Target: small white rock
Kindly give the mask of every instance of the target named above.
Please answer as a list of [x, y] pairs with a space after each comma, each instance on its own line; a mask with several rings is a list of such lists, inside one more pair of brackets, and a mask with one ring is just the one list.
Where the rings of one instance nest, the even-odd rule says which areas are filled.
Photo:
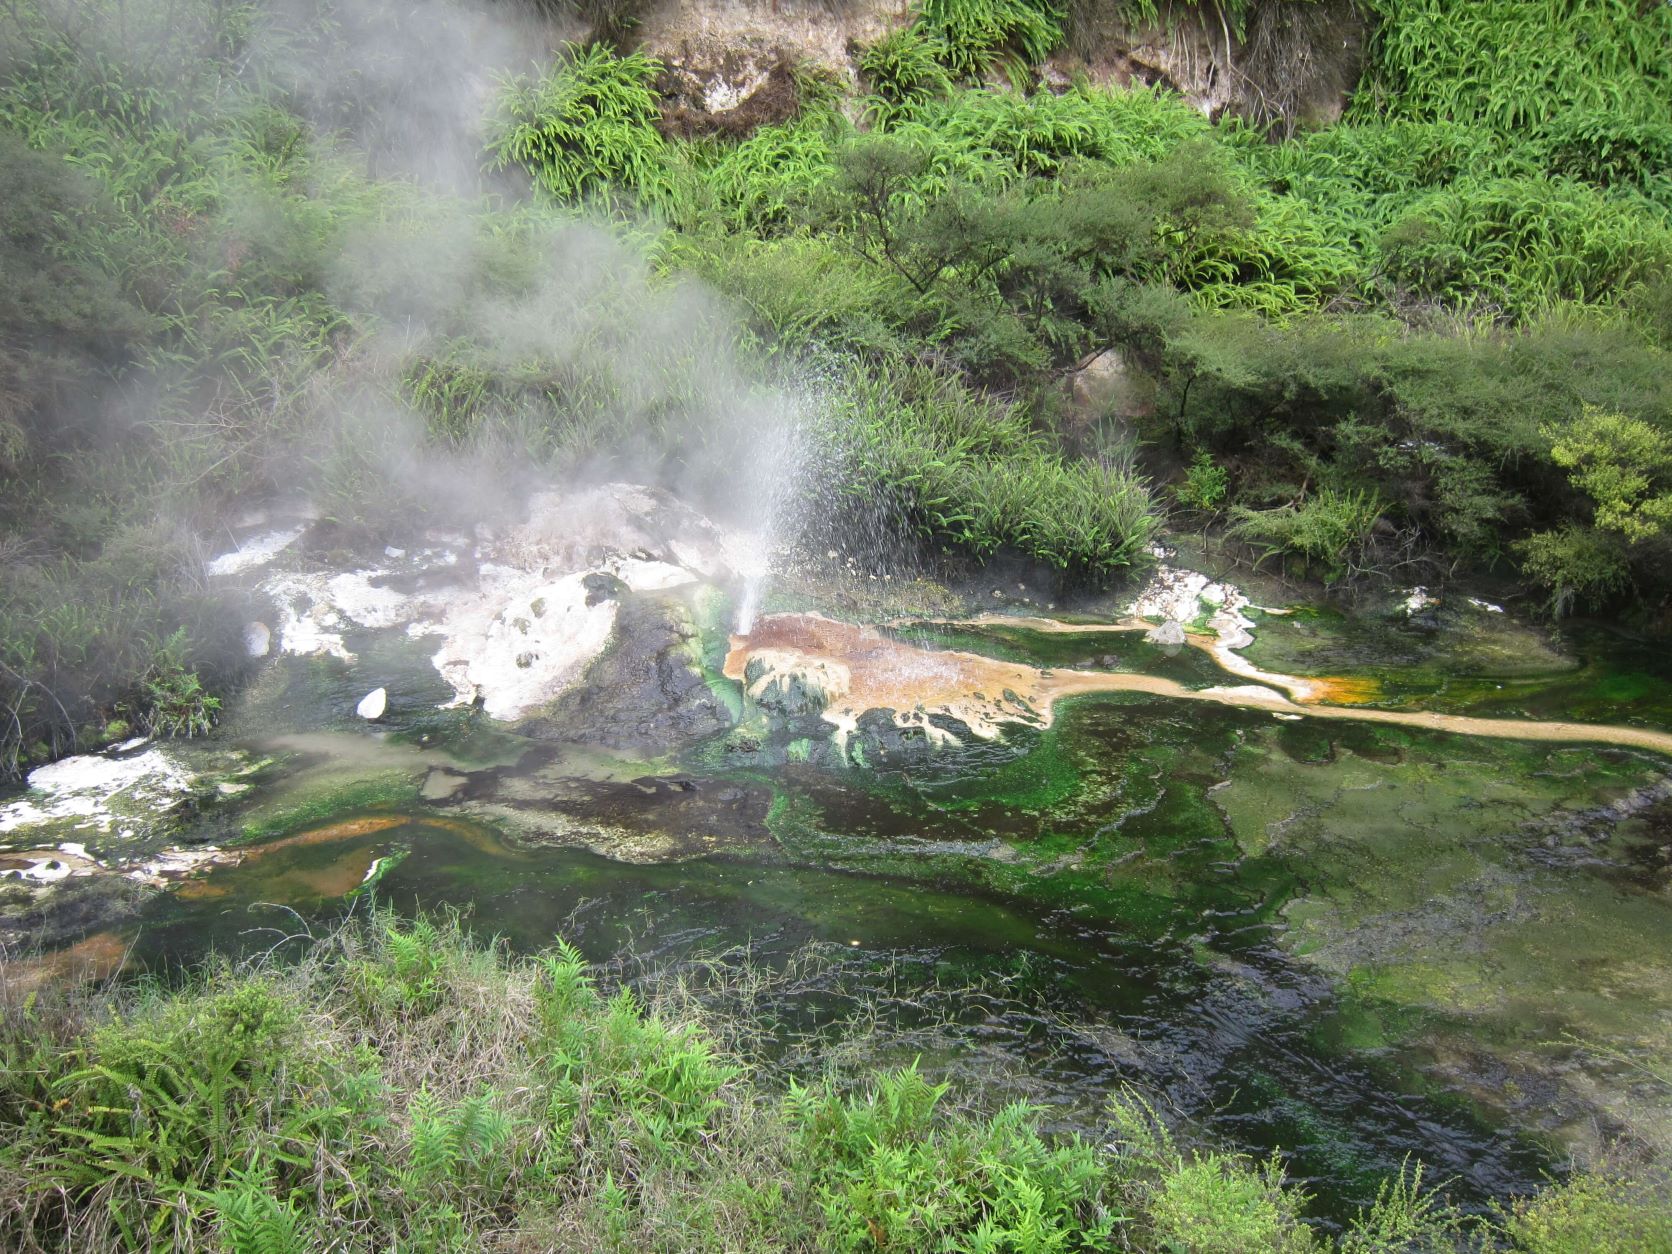
[[1439, 599], [1432, 595], [1424, 586], [1418, 586], [1409, 590], [1408, 594], [1401, 605], [1406, 615], [1412, 615], [1439, 604]]
[[369, 721], [379, 720], [387, 710], [387, 692], [385, 687], [379, 687], [366, 695], [357, 705], [356, 711], [359, 716]]
[[243, 627], [243, 642], [248, 656], [252, 658], [261, 658], [267, 655], [271, 646], [271, 630], [267, 625], [259, 621], [251, 621]]
[[1148, 642], [1165, 647], [1177, 647], [1186, 644], [1186, 633], [1183, 625], [1175, 620], [1167, 620], [1146, 632], [1145, 638]]

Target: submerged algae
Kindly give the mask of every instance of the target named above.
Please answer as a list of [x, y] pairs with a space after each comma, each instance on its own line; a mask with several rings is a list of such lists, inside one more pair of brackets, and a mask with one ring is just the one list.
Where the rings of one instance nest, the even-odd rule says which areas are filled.
[[[1360, 1045], [1398, 1045], [1439, 1083], [1458, 1086], [1480, 1102], [1597, 1151], [1594, 1119], [1672, 1153], [1672, 1095], [1627, 1082], [1619, 1057], [1651, 1065], [1672, 1055], [1672, 906], [1664, 893], [1634, 882], [1620, 850], [1596, 843], [1585, 831], [1611, 798], [1654, 797], [1666, 777], [1665, 763], [1628, 752], [1434, 737], [1379, 727], [1376, 738], [1397, 763], [1343, 748], [1329, 758], [1299, 758], [1283, 752], [1270, 730], [1251, 737], [1214, 800], [1244, 849], [1289, 867], [1300, 885], [1284, 911], [1283, 947], [1345, 983], [1342, 1038]], [[1617, 1062], [1601, 1063], [1581, 1042], [1606, 1046]]]

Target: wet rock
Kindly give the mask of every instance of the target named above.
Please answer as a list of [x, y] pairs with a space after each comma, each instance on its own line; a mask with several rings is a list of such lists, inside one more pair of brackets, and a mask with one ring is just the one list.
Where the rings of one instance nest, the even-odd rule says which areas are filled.
[[790, 718], [820, 714], [851, 689], [851, 672], [839, 662], [783, 651], [766, 649], [752, 653], [745, 667], [746, 694], [771, 715]]
[[1303, 6], [1250, 6], [1246, 30], [1238, 34], [1226, 30], [1219, 13], [1191, 6], [1158, 19], [1125, 5], [1090, 6], [1078, 23], [1072, 48], [1057, 52], [1042, 70], [1048, 83], [1066, 85], [1081, 77], [1097, 84], [1160, 86], [1176, 92], [1206, 115], [1241, 114], [1263, 122], [1276, 121], [1284, 128], [1326, 126], [1338, 120], [1359, 78], [1367, 32], [1366, 14], [1348, 0], [1326, 0]]
[[50, 948], [64, 945], [94, 930], [114, 927], [135, 917], [143, 905], [157, 891], [154, 887], [121, 875], [104, 874], [69, 878], [31, 892], [16, 880], [7, 883], [4, 896], [0, 896], [0, 947], [13, 950], [37, 947]]
[[436, 668], [464, 701], [480, 696], [490, 717], [513, 720], [549, 701], [573, 685], [608, 644], [616, 614], [615, 602], [596, 598], [586, 584], [591, 575], [576, 573], [547, 581], [537, 574], [504, 577], [492, 592], [458, 604], [446, 620], [446, 639], [434, 658]]
[[620, 748], [670, 751], [731, 728], [731, 713], [710, 688], [700, 669], [700, 636], [688, 608], [675, 596], [663, 593], [632, 594], [621, 602], [616, 613], [614, 642], [587, 672], [585, 681], [566, 693], [540, 715], [528, 721], [522, 730], [539, 738]]
[[387, 708], [387, 688], [380, 687], [368, 693], [356, 706], [356, 714], [367, 721], [375, 721], [382, 718]]
[[[585, 603], [589, 608], [606, 602], [617, 600], [630, 591], [629, 586], [617, 576], [604, 572], [593, 572], [582, 577], [582, 584], [586, 591]], [[531, 606], [531, 612], [538, 617], [544, 614], [544, 603], [539, 606]]]
[[430, 802], [445, 801], [456, 796], [464, 790], [469, 781], [468, 775], [442, 767], [435, 767], [428, 772], [420, 789], [420, 799]]
[[223, 798], [239, 776], [255, 769], [243, 753], [221, 749], [148, 748], [139, 740], [109, 753], [68, 758], [31, 772], [28, 792], [0, 808], [0, 945], [58, 945], [129, 918], [148, 891], [166, 887], [207, 866], [238, 857], [208, 845], [186, 850], [164, 841], [208, 840], [208, 829], [194, 827], [187, 821]]
[[953, 778], [974, 767], [968, 759], [977, 757], [985, 768], [1022, 752], [1009, 746], [1003, 741], [984, 740], [965, 722], [943, 711], [914, 711], [901, 715], [892, 709], [880, 708], [866, 711], [858, 717], [847, 738], [846, 749], [850, 762], [874, 770], [930, 771], [937, 777]]
[[1183, 625], [1173, 620], [1168, 620], [1146, 632], [1145, 639], [1150, 643], [1165, 647], [1177, 648], [1186, 644], [1186, 634]]
[[635, 41], [648, 53], [676, 70], [677, 80], [665, 84], [676, 101], [687, 100], [707, 114], [726, 114], [763, 93], [776, 66], [805, 64], [851, 82], [854, 72], [849, 50], [859, 45], [874, 43], [898, 23], [898, 9], [870, 0], [835, 5], [770, 4], [769, 0], [727, 0], [699, 5], [665, 3], [645, 6], [636, 11]]
[[704, 787], [685, 777], [647, 775], [628, 780], [604, 780], [571, 776], [558, 764], [549, 769], [497, 777], [490, 788], [462, 803], [461, 810], [493, 821], [519, 844], [581, 847], [617, 861], [653, 863], [776, 848], [765, 821], [773, 799], [770, 788], [735, 785]]

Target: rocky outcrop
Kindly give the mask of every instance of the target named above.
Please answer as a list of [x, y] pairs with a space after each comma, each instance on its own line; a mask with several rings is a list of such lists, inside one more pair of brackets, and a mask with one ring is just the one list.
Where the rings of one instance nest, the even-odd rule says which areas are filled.
[[714, 109], [713, 80], [700, 77], [684, 66], [670, 65], [659, 84], [663, 99], [660, 129], [666, 136], [683, 139], [711, 136], [742, 138], [762, 126], [788, 121], [800, 113], [801, 91], [795, 76], [794, 65], [786, 56], [769, 69], [765, 77], [755, 82], [752, 73], [745, 83], [749, 90], [734, 106]]
[[[1256, 0], [1240, 33], [1213, 5], [1163, 5], [1161, 21], [1138, 21], [1122, 6], [1083, 6], [1070, 23], [1065, 46], [1042, 69], [1041, 79], [1049, 87], [1065, 87], [1080, 75], [1096, 83], [1159, 85], [1178, 92], [1208, 116], [1231, 112], [1289, 127], [1327, 124], [1338, 118], [1360, 74], [1367, 23], [1353, 0]], [[637, 14], [636, 42], [667, 65], [665, 127], [678, 134], [736, 134], [793, 115], [795, 100], [789, 67], [799, 65], [857, 88], [856, 51], [911, 20], [911, 6], [901, 0], [652, 0]]]
[[[535, 716], [576, 685], [618, 636], [617, 658], [661, 656], [668, 670], [662, 685], [691, 685], [689, 665], [672, 662], [670, 640], [689, 653], [690, 615], [675, 623], [664, 606], [658, 626], [639, 618], [618, 625], [618, 614], [630, 593], [654, 594], [711, 580], [727, 581], [756, 570], [758, 539], [723, 530], [664, 491], [617, 482], [583, 490], [541, 493], [532, 498], [521, 521], [504, 528], [478, 527], [472, 536], [420, 532], [403, 548], [390, 547], [364, 565], [321, 564], [308, 549], [305, 527], [257, 534], [211, 565], [226, 578], [257, 581], [251, 591], [270, 602], [270, 645], [277, 654], [332, 657], [350, 665], [364, 665], [367, 688], [386, 686], [386, 675], [361, 662], [361, 651], [403, 639], [432, 641], [431, 663], [455, 694], [451, 705], [477, 705], [493, 718], [508, 721]], [[640, 691], [637, 679], [620, 678], [627, 690]]]
[[1120, 6], [1097, 6], [1077, 20], [1066, 49], [1047, 66], [1047, 80], [1065, 84], [1077, 73], [1099, 83], [1150, 84], [1177, 91], [1209, 117], [1231, 112], [1289, 129], [1329, 124], [1338, 119], [1361, 73], [1367, 25], [1354, 0], [1319, 0], [1315, 3], [1296, 3], [1292, 0], [1255, 0], [1239, 35], [1218, 5], [1164, 6], [1162, 22], [1137, 22]]
[[639, 46], [675, 70], [680, 103], [687, 109], [717, 115], [734, 110], [762, 90], [782, 67], [803, 63], [833, 74], [852, 85], [857, 81], [851, 57], [855, 45], [873, 42], [909, 19], [907, 6], [899, 0], [651, 0], [640, 13], [635, 33]]
[[613, 748], [668, 752], [727, 729], [732, 725], [730, 712], [709, 686], [700, 669], [700, 634], [688, 607], [674, 595], [640, 594], [623, 597], [615, 613], [615, 641], [586, 674], [586, 682], [569, 690], [553, 706], [524, 725], [523, 730], [542, 738]]

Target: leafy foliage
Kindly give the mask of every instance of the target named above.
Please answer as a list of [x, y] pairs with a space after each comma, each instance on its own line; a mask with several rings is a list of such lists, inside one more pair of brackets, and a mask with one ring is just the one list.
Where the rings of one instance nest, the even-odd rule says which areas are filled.
[[600, 43], [587, 48], [569, 45], [563, 62], [554, 72], [538, 78], [519, 77], [504, 84], [498, 121], [489, 147], [498, 169], [516, 165], [528, 170], [551, 195], [566, 203], [626, 192], [648, 208], [667, 204], [672, 188], [665, 165], [666, 145], [655, 126], [660, 111], [651, 83], [662, 67], [639, 52], [621, 56]]
[[185, 629], [177, 629], [158, 648], [154, 659], [142, 682], [143, 706], [139, 721], [153, 735], [190, 738], [209, 732], [220, 707], [220, 700], [204, 689], [198, 675], [187, 667], [186, 656], [189, 643]]
[[1581, 418], [1553, 434], [1551, 458], [1569, 473], [1570, 482], [1593, 500], [1596, 526], [1635, 542], [1661, 535], [1672, 522], [1672, 435], [1644, 420], [1587, 406]]
[[1174, 486], [1174, 496], [1185, 508], [1207, 513], [1216, 512], [1225, 502], [1229, 493], [1229, 473], [1226, 468], [1215, 463], [1206, 450], [1198, 452], [1185, 471], [1182, 481]]

